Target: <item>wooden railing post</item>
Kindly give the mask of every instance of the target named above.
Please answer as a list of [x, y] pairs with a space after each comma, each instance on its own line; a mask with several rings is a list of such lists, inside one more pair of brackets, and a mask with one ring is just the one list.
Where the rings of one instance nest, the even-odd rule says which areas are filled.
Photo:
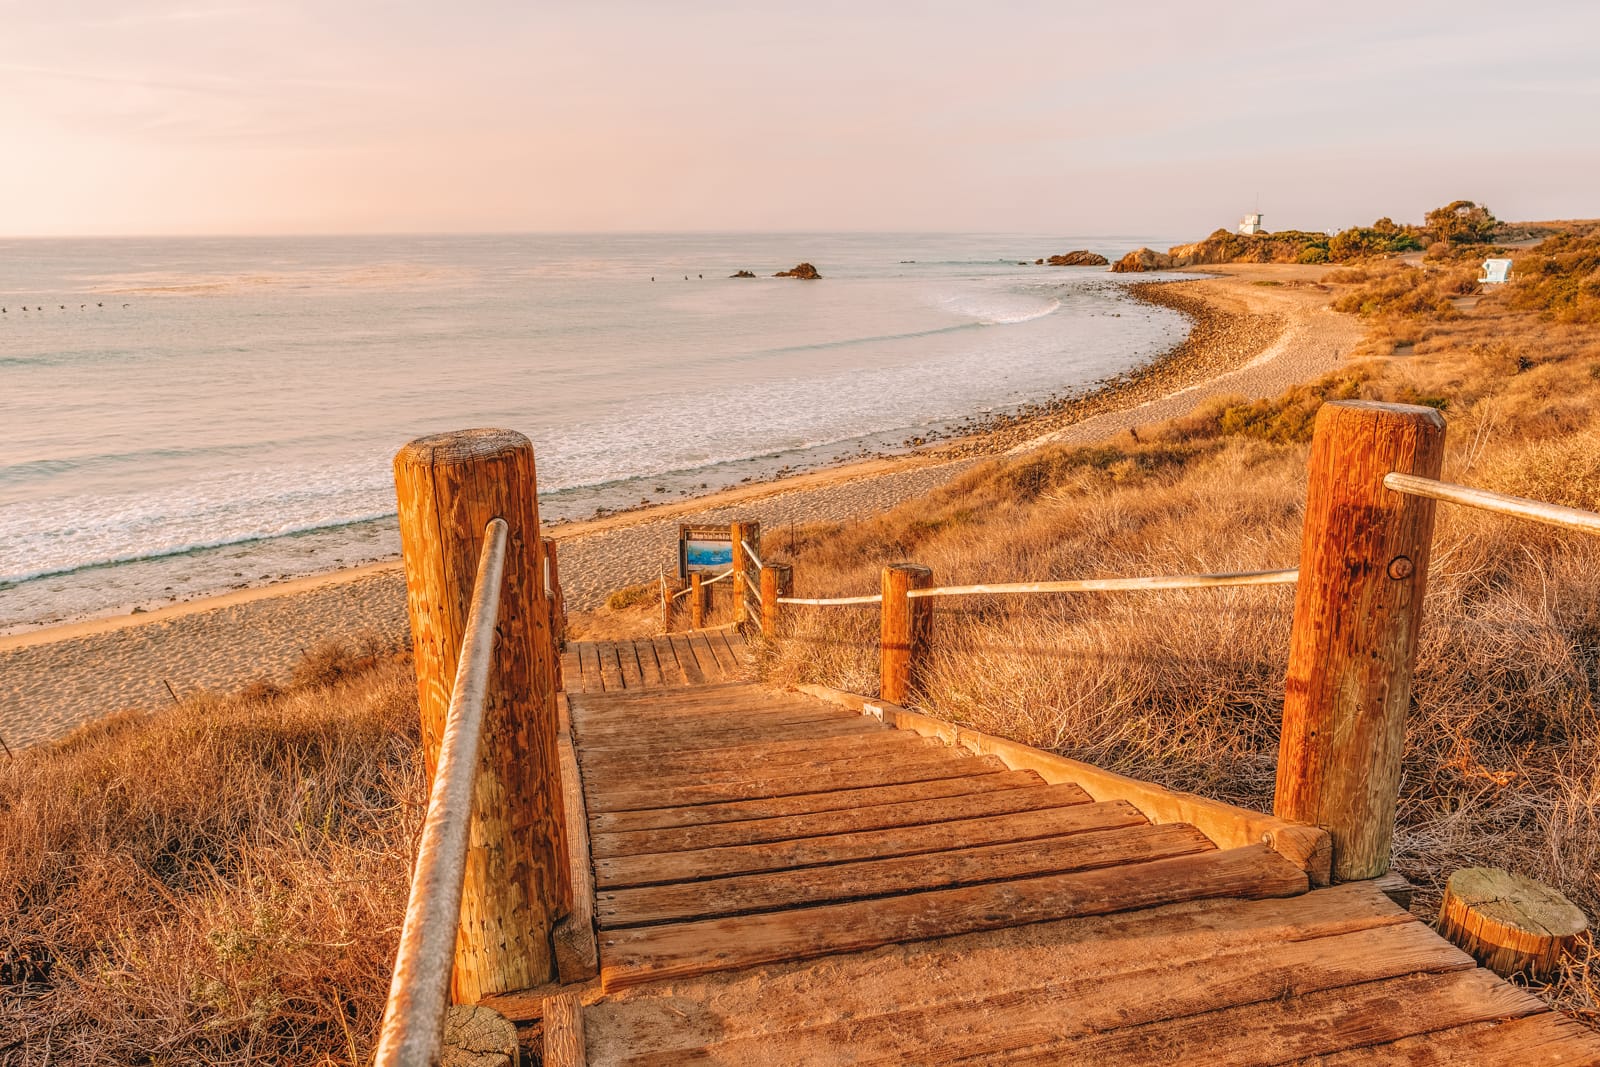
[[556, 977], [551, 930], [571, 908], [571, 883], [557, 745], [558, 711], [551, 699], [556, 659], [540, 549], [533, 446], [524, 435], [504, 430], [472, 430], [420, 438], [401, 448], [394, 462], [408, 605], [418, 683], [425, 762], [430, 779], [435, 769], [464, 634], [484, 529], [491, 518], [504, 518], [509, 528], [494, 664], [488, 684], [452, 983], [453, 1000], [468, 1004], [490, 994], [532, 988]]
[[902, 563], [886, 566], [882, 572], [882, 607], [880, 638], [880, 697], [889, 703], [901, 703], [906, 700], [926, 649], [931, 626], [931, 600], [926, 598], [910, 599], [906, 594], [911, 590], [932, 587], [932, 569], [915, 564]]
[[761, 602], [762, 612], [761, 627], [763, 636], [770, 639], [776, 636], [779, 611], [778, 597], [792, 594], [792, 569], [791, 565], [769, 563], [761, 570]]
[[1333, 842], [1333, 876], [1341, 881], [1376, 877], [1388, 871], [1407, 710], [1432, 538], [1434, 502], [1385, 489], [1381, 480], [1392, 471], [1437, 478], [1443, 459], [1444, 423], [1437, 411], [1424, 407], [1345, 401], [1324, 404], [1317, 417], [1311, 452], [1299, 576], [1294, 609], [1274, 810], [1277, 816], [1326, 828]]
[[544, 539], [544, 544], [547, 563], [548, 587], [552, 603], [552, 638], [557, 653], [564, 651], [566, 646], [566, 616], [563, 593], [560, 580], [557, 545], [553, 540]]
[[748, 611], [746, 603], [746, 578], [747, 558], [743, 546], [745, 535], [745, 523], [733, 522], [730, 526], [731, 546], [732, 552], [730, 584], [732, 589], [733, 609], [733, 620], [735, 624], [744, 624], [748, 618]]
[[703, 628], [705, 619], [705, 591], [702, 573], [697, 571], [691, 573], [689, 598], [690, 604], [690, 628], [697, 630]]

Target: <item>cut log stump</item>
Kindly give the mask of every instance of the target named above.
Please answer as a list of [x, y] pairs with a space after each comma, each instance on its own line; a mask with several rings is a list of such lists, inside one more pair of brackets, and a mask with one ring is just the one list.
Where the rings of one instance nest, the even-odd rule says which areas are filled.
[[508, 1019], [491, 1009], [475, 1005], [455, 1005], [450, 1008], [446, 1017], [440, 1060], [441, 1067], [520, 1067], [520, 1053], [516, 1029]]
[[1588, 926], [1584, 913], [1558, 892], [1510, 871], [1482, 867], [1458, 870], [1449, 877], [1438, 921], [1439, 932], [1487, 967], [1504, 977], [1520, 972], [1541, 978], [1553, 973], [1561, 957]]

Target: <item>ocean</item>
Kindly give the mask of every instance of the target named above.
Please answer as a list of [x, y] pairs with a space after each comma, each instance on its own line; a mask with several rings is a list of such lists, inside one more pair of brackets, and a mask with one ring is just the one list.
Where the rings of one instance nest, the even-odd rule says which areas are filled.
[[[1113, 257], [1141, 244], [1164, 247], [1161, 235], [1079, 238], [1039, 235], [688, 235], [677, 234], [0, 240], [0, 632], [119, 612], [397, 555], [390, 462], [398, 446], [421, 433], [496, 425], [524, 431], [535, 443], [543, 518], [549, 521], [693, 495], [795, 469], [903, 447], [963, 420], [1080, 388], [1158, 356], [1185, 336], [1183, 317], [1129, 298], [1122, 278], [1099, 269], [1032, 266], [1034, 258], [1085, 247]], [[803, 260], [817, 265], [823, 281], [771, 278]]]

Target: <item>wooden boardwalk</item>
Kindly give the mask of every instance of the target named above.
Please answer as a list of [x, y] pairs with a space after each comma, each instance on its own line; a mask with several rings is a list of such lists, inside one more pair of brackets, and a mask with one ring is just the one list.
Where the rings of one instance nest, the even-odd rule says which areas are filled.
[[806, 696], [772, 691], [751, 682], [738, 634], [723, 630], [634, 641], [574, 644], [562, 662], [590, 837], [601, 976], [582, 994], [581, 1037], [573, 1036], [574, 997], [545, 1004], [547, 1019], [569, 1039], [547, 1044], [547, 1062], [605, 1064], [1091, 1063], [1096, 1064], [1600, 1064], [1600, 1038], [1485, 971], [1367, 881], [1313, 889], [1305, 871], [1262, 843], [1222, 848], [1188, 822], [1151, 822], [1128, 800], [1095, 800], [1085, 788], [964, 751]]

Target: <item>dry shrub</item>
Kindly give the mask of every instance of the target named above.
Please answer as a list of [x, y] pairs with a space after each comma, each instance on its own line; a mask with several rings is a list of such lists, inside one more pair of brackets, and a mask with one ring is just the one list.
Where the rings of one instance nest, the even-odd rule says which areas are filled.
[[612, 592], [607, 598], [606, 607], [613, 611], [622, 611], [652, 602], [659, 602], [661, 585], [657, 582], [644, 582]]
[[[1414, 356], [1372, 363], [1268, 402], [1217, 401], [1191, 418], [1109, 445], [1020, 457], [975, 470], [945, 490], [864, 523], [799, 529], [768, 542], [792, 559], [802, 596], [875, 592], [881, 565], [905, 559], [931, 566], [940, 584], [1292, 567], [1297, 561], [1306, 428], [1323, 399], [1339, 396], [1435, 403], [1449, 419], [1448, 477], [1534, 498], [1594, 509], [1600, 500], [1600, 336], [1514, 307], [1495, 293], [1464, 315], [1430, 325]], [[1430, 918], [1449, 872], [1473, 864], [1504, 865], [1559, 888], [1592, 916], [1600, 916], [1600, 541], [1442, 505], [1408, 725], [1394, 865], [1420, 886], [1417, 910]], [[1292, 597], [1285, 589], [937, 600], [932, 653], [912, 701], [932, 714], [1062, 752], [1142, 778], [1267, 810], [1271, 804]], [[764, 668], [775, 681], [813, 681], [871, 694], [877, 687], [876, 609], [792, 609]], [[1600, 1017], [1600, 957], [1574, 959], [1540, 994], [1592, 1026]], [[1416, 306], [1427, 306], [1442, 291], [1421, 274], [1375, 270], [1347, 281], [1393, 287], [1396, 307], [1408, 304], [1397, 277], [1426, 289]]]
[[69, 1064], [362, 1063], [370, 1055], [392, 964], [422, 798], [414, 681], [407, 662], [388, 659], [347, 671], [352, 654], [323, 650], [306, 664], [305, 675], [333, 678], [266, 695], [192, 699], [160, 713], [115, 715], [0, 767], [0, 1018], [0, 1062]]

